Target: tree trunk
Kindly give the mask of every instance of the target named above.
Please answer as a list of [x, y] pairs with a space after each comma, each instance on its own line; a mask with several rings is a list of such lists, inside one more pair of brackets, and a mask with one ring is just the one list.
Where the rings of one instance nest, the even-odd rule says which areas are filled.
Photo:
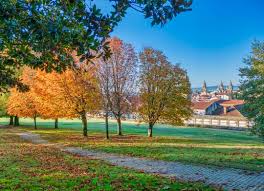
[[14, 125], [14, 117], [12, 116], [10, 116], [9, 125], [12, 126]]
[[19, 117], [17, 116], [15, 116], [14, 122], [14, 126], [19, 126]]
[[37, 129], [36, 116], [34, 116], [34, 128]]
[[83, 128], [83, 136], [87, 137], [88, 136], [87, 129], [87, 121], [86, 112], [83, 112], [81, 115], [82, 122]]
[[153, 127], [153, 125], [151, 124], [149, 124], [148, 133], [148, 137], [152, 137]]
[[56, 118], [55, 121], [55, 129], [58, 129], [58, 118]]
[[117, 125], [117, 135], [122, 135], [122, 129], [121, 122], [121, 118], [119, 115], [117, 118], [118, 127]]
[[106, 111], [105, 116], [105, 121], [106, 135], [106, 139], [109, 139], [109, 129], [108, 116], [108, 111]]

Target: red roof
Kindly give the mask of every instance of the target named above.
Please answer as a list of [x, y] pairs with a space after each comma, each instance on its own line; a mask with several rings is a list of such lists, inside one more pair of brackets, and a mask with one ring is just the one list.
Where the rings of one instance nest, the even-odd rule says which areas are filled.
[[239, 105], [243, 105], [244, 104], [244, 100], [220, 100], [217, 102], [221, 105], [234, 106]]
[[220, 110], [219, 115], [224, 116], [240, 117], [244, 117], [239, 110], [241, 108], [239, 108], [232, 106], [229, 108], [228, 109], [228, 110], [226, 114], [224, 112], [223, 108]]
[[193, 110], [194, 109], [205, 110], [206, 109], [216, 101], [201, 101], [199, 102], [193, 102], [192, 105]]

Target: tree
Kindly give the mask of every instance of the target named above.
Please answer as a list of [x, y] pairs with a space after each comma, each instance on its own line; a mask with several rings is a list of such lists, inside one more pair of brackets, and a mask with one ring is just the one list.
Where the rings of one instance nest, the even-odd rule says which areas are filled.
[[252, 129], [253, 132], [258, 135], [264, 137], [264, 92], [263, 88], [264, 84], [264, 42], [254, 41], [251, 48], [253, 53], [246, 58], [242, 61], [247, 65], [240, 69], [241, 83], [240, 88], [239, 88], [241, 92], [240, 96], [245, 102], [243, 109], [244, 114], [250, 119], [254, 121], [254, 125]]
[[100, 99], [99, 88], [95, 74], [96, 74], [96, 66], [91, 64], [85, 65], [80, 63], [76, 63], [77, 66], [72, 68], [72, 70], [68, 69], [60, 74], [55, 72], [50, 73], [46, 73], [43, 71], [26, 68], [23, 70], [23, 74], [21, 78], [23, 83], [27, 85], [29, 89], [28, 91], [22, 92], [13, 87], [11, 90], [11, 95], [8, 101], [8, 114], [20, 117], [30, 117], [34, 118], [35, 129], [36, 127], [36, 117], [38, 116], [47, 119], [55, 119], [55, 126], [57, 129], [58, 118], [63, 117], [68, 118], [79, 117], [82, 119], [84, 136], [87, 136], [87, 112], [93, 112], [100, 107]]
[[35, 98], [36, 103], [37, 101], [37, 108], [38, 112], [42, 118], [47, 119], [54, 119], [55, 121], [55, 128], [58, 128], [58, 119], [61, 118], [69, 118], [74, 117], [74, 112], [68, 109], [68, 106], [64, 99], [63, 92], [58, 90], [60, 90], [58, 79], [60, 74], [54, 72], [48, 73], [45, 72], [40, 70], [37, 70], [34, 84], [30, 87], [30, 91], [34, 92]]
[[109, 66], [108, 62], [104, 62], [102, 59], [98, 59], [97, 62], [98, 68], [97, 73], [97, 77], [99, 81], [100, 92], [102, 100], [102, 104], [104, 112], [105, 118], [105, 125], [106, 135], [106, 139], [109, 139], [109, 122], [108, 124], [109, 112], [110, 108], [109, 108], [110, 90], [110, 64]]
[[177, 65], [173, 65], [167, 61], [166, 56], [161, 52], [157, 50], [150, 48], [145, 48], [140, 54], [140, 93], [141, 103], [139, 111], [144, 121], [149, 124], [148, 132], [148, 136], [152, 138], [152, 133], [154, 125], [158, 122], [162, 122], [171, 124], [175, 125], [179, 125], [183, 124], [183, 120], [188, 118], [192, 113], [190, 108], [191, 104], [189, 97], [191, 91], [190, 86], [189, 80], [186, 72]]
[[[7, 116], [8, 115], [7, 110], [7, 105], [10, 94], [11, 93], [4, 93], [0, 94], [0, 117], [5, 116]], [[10, 125], [14, 125], [14, 117], [12, 116], [8, 116], [10, 117], [9, 124]]]
[[[35, 129], [37, 128], [36, 121], [37, 116], [39, 115], [37, 105], [35, 94], [31, 91], [22, 92], [16, 89], [17, 88], [12, 88], [10, 91], [10, 96], [8, 100], [7, 109], [9, 115], [14, 116], [15, 116], [15, 126], [19, 125], [18, 117], [29, 117], [34, 119], [34, 125]], [[27, 67], [23, 69], [23, 73], [21, 78], [23, 83], [30, 87], [34, 84], [36, 73], [36, 71]]]
[[[34, 125], [35, 129], [37, 128], [36, 121], [36, 119], [38, 115], [37, 106], [33, 96], [32, 97], [31, 92], [21, 92], [16, 89], [16, 88], [12, 88], [10, 92], [11, 92], [11, 96], [9, 97], [8, 104], [8, 114], [12, 116], [16, 116], [15, 120], [18, 120], [17, 117], [29, 117], [34, 119]], [[19, 122], [15, 122], [15, 126], [17, 126], [17, 123]]]
[[110, 41], [110, 46], [112, 54], [108, 60], [101, 63], [106, 66], [101, 66], [101, 73], [103, 73], [101, 77], [101, 83], [109, 83], [107, 84], [103, 84], [104, 88], [109, 88], [104, 93], [106, 97], [108, 106], [115, 117], [118, 125], [117, 130], [117, 135], [122, 135], [122, 130], [121, 119], [123, 115], [129, 111], [131, 105], [129, 101], [129, 97], [135, 94], [136, 87], [135, 84], [137, 77], [137, 57], [134, 49], [131, 44], [124, 43], [124, 42], [117, 38], [111, 38]]
[[96, 76], [96, 67], [90, 63], [89, 65], [79, 66], [81, 68], [71, 70], [67, 70], [59, 76], [58, 74], [59, 80], [59, 87], [61, 92], [68, 107], [68, 110], [72, 111], [75, 115], [81, 118], [83, 126], [83, 136], [87, 136], [88, 125], [87, 124], [87, 114], [94, 112], [99, 109], [101, 106], [100, 100], [101, 102], [99, 87], [98, 82]]
[[3, 52], [0, 56], [0, 87], [5, 88], [10, 85], [16, 85], [17, 79], [12, 70], [27, 65], [36, 68], [40, 68], [49, 71], [55, 70], [61, 72], [74, 63], [70, 53], [76, 49], [81, 59], [91, 59], [102, 56], [106, 59], [111, 55], [108, 46], [105, 42], [109, 35], [126, 14], [127, 10], [130, 8], [142, 13], [145, 17], [152, 19], [152, 25], [163, 25], [168, 21], [175, 17], [182, 12], [189, 11], [193, 0], [161, 0], [153, 1], [131, 0], [109, 0], [112, 11], [108, 14], [101, 11], [93, 0], [51, 0], [43, 1], [37, 0], [33, 1], [23, 0], [16, 1], [4, 0], [0, 0], [0, 52]]

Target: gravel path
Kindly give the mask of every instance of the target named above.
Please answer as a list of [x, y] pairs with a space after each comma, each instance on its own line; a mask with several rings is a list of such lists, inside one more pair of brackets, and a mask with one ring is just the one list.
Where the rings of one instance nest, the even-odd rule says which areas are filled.
[[[139, 170], [150, 173], [155, 173], [166, 176], [175, 177], [182, 180], [189, 181], [200, 181], [204, 182], [209, 185], [215, 185], [220, 186], [227, 190], [257, 191], [264, 191], [264, 172], [258, 173], [250, 172], [246, 172], [241, 170], [224, 168], [226, 169], [214, 167], [209, 167], [194, 165], [188, 165], [177, 162], [170, 162], [153, 160], [145, 159], [134, 157], [124, 156], [112, 154], [96, 151], [86, 150], [81, 148], [75, 147], [64, 147], [61, 145], [56, 145], [56, 147], [66, 152], [95, 159], [99, 159], [110, 163], [116, 165], [124, 167], [128, 167], [134, 169]], [[26, 133], [21, 133], [20, 136], [21, 138], [36, 144], [48, 144], [48, 141], [41, 138], [38, 134]]]

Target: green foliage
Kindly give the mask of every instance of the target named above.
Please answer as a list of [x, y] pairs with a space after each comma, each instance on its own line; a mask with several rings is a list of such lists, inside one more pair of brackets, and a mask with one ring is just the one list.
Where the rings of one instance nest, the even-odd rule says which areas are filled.
[[151, 24], [154, 25], [162, 25], [166, 24], [169, 20], [171, 20], [179, 14], [179, 13], [191, 10], [192, 0], [180, 0], [182, 1], [174, 0], [150, 0], [152, 1], [144, 0], [110, 0], [113, 2], [117, 2], [116, 6], [120, 8], [131, 7], [131, 8], [144, 14], [145, 18], [149, 18], [152, 20]]
[[[16, 85], [19, 89], [23, 91], [28, 90], [28, 87], [22, 83], [19, 77], [21, 74], [21, 69], [18, 69], [15, 64], [14, 66], [12, 60], [8, 59], [4, 60], [5, 59], [1, 53], [0, 54], [0, 93], [6, 93], [9, 87], [12, 87]], [[0, 35], [1, 37], [1, 33]]]
[[7, 110], [6, 112], [7, 106], [7, 104], [9, 95], [6, 93], [4, 94], [0, 94], [0, 118], [2, 116], [6, 116], [7, 114]]
[[245, 101], [245, 105], [243, 109], [246, 116], [250, 119], [254, 121], [253, 132], [258, 135], [264, 137], [264, 88], [263, 90], [264, 84], [264, 42], [256, 41], [252, 43], [252, 51], [251, 55], [244, 59], [244, 63], [246, 64], [246, 67], [240, 69], [240, 75], [242, 79], [240, 88], [241, 92], [241, 96]]
[[157, 121], [177, 125], [183, 125], [183, 120], [189, 117], [191, 114], [189, 95], [190, 95], [190, 85], [188, 77], [186, 72], [177, 65], [173, 65], [169, 63], [166, 57], [162, 52], [155, 50], [151, 48], [145, 48], [143, 52], [140, 53], [141, 70], [140, 79], [140, 95], [142, 103], [140, 109], [140, 113], [145, 121], [149, 124], [151, 128]]
[[106, 60], [110, 55], [110, 51], [108, 45], [105, 40], [125, 15], [128, 8], [133, 8], [144, 14], [146, 18], [152, 18], [152, 24], [164, 24], [180, 13], [189, 10], [192, 3], [191, 0], [176, 1], [162, 0], [149, 1], [135, 0], [109, 0], [113, 8], [110, 14], [105, 14], [98, 8], [93, 0], [49, 0], [45, 1], [39, 0], [0, 0], [0, 63], [0, 87], [5, 88], [9, 85], [14, 85], [17, 81], [14, 75], [14, 69], [27, 65], [33, 68], [40, 68], [48, 72], [54, 70], [60, 72], [64, 70], [69, 66], [73, 65], [72, 51], [76, 51], [81, 61], [85, 60], [90, 60], [97, 56], [103, 56]]

